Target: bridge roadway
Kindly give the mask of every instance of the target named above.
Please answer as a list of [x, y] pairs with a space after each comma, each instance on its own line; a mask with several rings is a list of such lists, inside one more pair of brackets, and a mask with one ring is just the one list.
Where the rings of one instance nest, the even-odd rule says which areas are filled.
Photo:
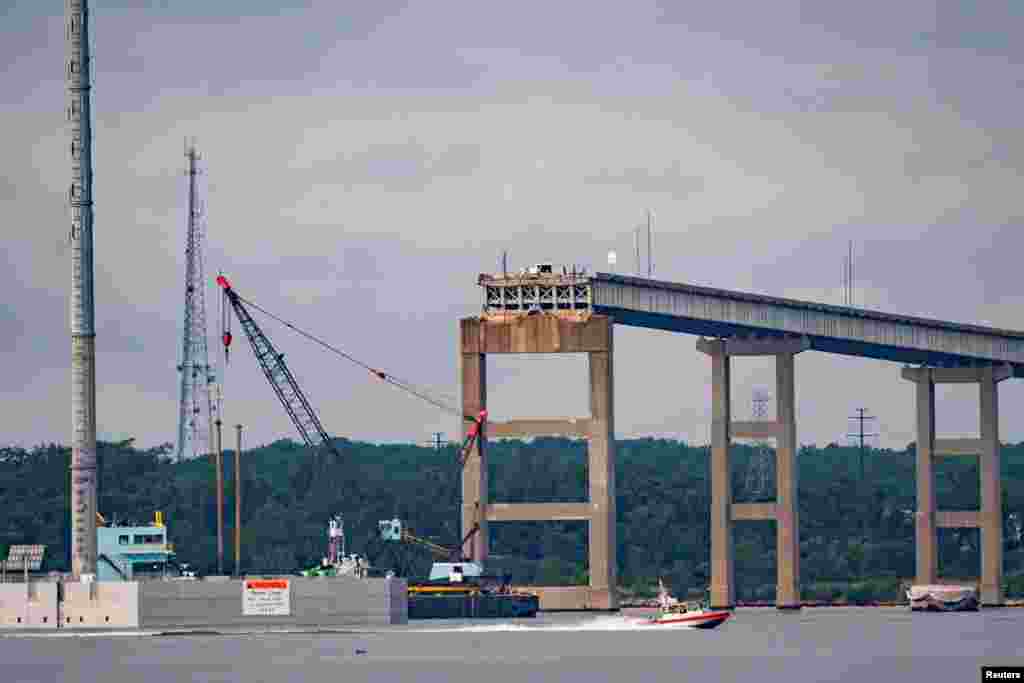
[[481, 279], [480, 284], [485, 287], [485, 308], [488, 313], [529, 310], [532, 305], [544, 310], [587, 310], [609, 316], [618, 324], [719, 338], [790, 337], [804, 338], [808, 349], [840, 354], [939, 367], [957, 367], [1006, 363], [1014, 376], [1024, 376], [1024, 332], [898, 315], [851, 307], [830, 305], [614, 274], [598, 273], [591, 276], [518, 277]]
[[[484, 290], [484, 316], [461, 321], [463, 407], [467, 414], [476, 414], [487, 402], [483, 357], [489, 353], [589, 353], [592, 416], [585, 419], [551, 420], [521, 419], [488, 427], [493, 439], [555, 433], [588, 438], [591, 475], [589, 504], [491, 504], [486, 498], [486, 468], [472, 464], [463, 475], [465, 528], [482, 512], [482, 529], [488, 520], [587, 518], [590, 525], [591, 585], [579, 594], [557, 596], [557, 603], [614, 607], [614, 431], [612, 373], [612, 325], [619, 324], [699, 335], [697, 350], [709, 356], [712, 364], [711, 487], [711, 598], [713, 606], [727, 608], [734, 605], [733, 522], [747, 520], [772, 520], [776, 522], [778, 584], [776, 603], [779, 608], [799, 608], [800, 600], [794, 356], [808, 350], [902, 362], [901, 377], [916, 384], [916, 445], [915, 584], [934, 584], [938, 581], [937, 528], [972, 527], [981, 529], [982, 562], [979, 590], [982, 605], [1002, 605], [1002, 532], [998, 384], [1007, 378], [1024, 376], [1024, 332], [1006, 330], [605, 273], [582, 275], [564, 273], [480, 275], [478, 283]], [[777, 417], [771, 422], [733, 421], [730, 414], [731, 359], [737, 356], [775, 356]], [[729, 448], [732, 438], [775, 439], [777, 500], [769, 503], [733, 503], [730, 483]], [[936, 439], [935, 390], [936, 383], [975, 383], [979, 388], [980, 435], [970, 439]], [[979, 457], [980, 510], [938, 510], [935, 502], [934, 459], [948, 454]], [[486, 557], [486, 545], [473, 556]]]

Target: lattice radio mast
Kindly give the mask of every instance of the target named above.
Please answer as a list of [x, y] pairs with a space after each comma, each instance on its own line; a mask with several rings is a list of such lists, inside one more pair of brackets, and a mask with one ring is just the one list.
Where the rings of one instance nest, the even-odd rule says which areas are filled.
[[193, 141], [186, 141], [187, 174], [189, 181], [185, 284], [185, 300], [182, 361], [178, 367], [181, 379], [177, 458], [197, 457], [209, 453], [212, 447], [211, 428], [217, 412], [212, 395], [215, 373], [209, 364], [206, 322], [204, 262], [205, 224], [202, 204], [199, 200], [198, 176], [200, 172], [198, 166], [200, 156]]

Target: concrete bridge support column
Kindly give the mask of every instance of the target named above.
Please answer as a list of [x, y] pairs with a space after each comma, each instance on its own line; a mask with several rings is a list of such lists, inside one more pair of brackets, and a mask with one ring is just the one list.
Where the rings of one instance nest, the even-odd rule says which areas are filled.
[[561, 435], [588, 438], [589, 500], [584, 502], [532, 503], [489, 503], [488, 498], [486, 443], [483, 437], [464, 465], [462, 483], [463, 493], [462, 526], [464, 535], [478, 520], [482, 527], [463, 551], [481, 561], [487, 558], [487, 522], [518, 521], [587, 520], [590, 586], [552, 587], [529, 587], [541, 594], [541, 609], [617, 609], [615, 466], [612, 319], [601, 315], [542, 314], [472, 318], [460, 320], [463, 411], [468, 415], [477, 415], [486, 405], [486, 354], [563, 353], [584, 353], [588, 354], [591, 415], [587, 418], [555, 419], [523, 419], [489, 423], [485, 433], [492, 438], [518, 438], [542, 435]]
[[716, 609], [729, 609], [735, 606], [734, 543], [731, 512], [732, 496], [729, 450], [730, 446], [731, 410], [730, 397], [731, 391], [730, 358], [725, 351], [725, 341], [716, 339], [700, 349], [712, 357], [712, 410], [710, 475], [711, 479], [710, 550], [711, 580], [711, 606]]
[[[463, 535], [467, 534], [474, 524], [480, 523], [480, 530], [466, 541], [462, 550], [464, 556], [480, 562], [486, 561], [488, 554], [488, 519], [482, 512], [488, 501], [488, 471], [486, 457], [486, 424], [484, 432], [480, 434], [462, 469], [462, 505], [461, 516]], [[462, 406], [464, 415], [475, 416], [486, 408], [486, 355], [476, 352], [466, 352], [461, 352], [461, 372]], [[464, 440], [471, 423], [464, 420], [462, 424], [462, 436]]]
[[[777, 587], [776, 604], [779, 609], [800, 609], [799, 561], [798, 474], [795, 410], [795, 354], [810, 348], [806, 339], [785, 338], [781, 339], [738, 339], [698, 340], [697, 348], [712, 358], [711, 565], [711, 602], [715, 608], [729, 608], [735, 604], [732, 522], [740, 520], [775, 520], [777, 536]], [[730, 412], [731, 356], [758, 356], [774, 355], [776, 359], [776, 379], [777, 414], [775, 423], [731, 421]], [[773, 438], [776, 442], [777, 497], [775, 503], [732, 503], [729, 446], [732, 438]]]
[[981, 448], [979, 469], [981, 490], [981, 603], [987, 606], [1002, 606], [1005, 602], [1002, 588], [1003, 578], [1003, 530], [1001, 496], [1000, 445], [998, 431], [998, 379], [992, 367], [982, 370], [980, 381], [980, 432]]
[[917, 373], [916, 386], [916, 474], [915, 553], [916, 564], [915, 584], [934, 584], [937, 579], [937, 537], [934, 465], [933, 461], [935, 442], [935, 390], [931, 368], [923, 368]]
[[777, 543], [777, 587], [776, 606], [781, 609], [800, 609], [799, 562], [798, 469], [795, 411], [795, 357], [793, 353], [776, 354], [777, 398], [776, 418], [778, 425], [778, 437], [776, 441], [776, 521]]
[[[917, 384], [917, 447], [916, 583], [935, 583], [938, 578], [937, 555], [937, 527], [980, 528], [982, 549], [980, 590], [982, 605], [999, 607], [1005, 603], [1002, 589], [1003, 557], [1000, 460], [1000, 446], [998, 432], [998, 382], [1013, 376], [1013, 370], [1003, 366], [989, 366], [980, 368], [903, 368], [902, 377]], [[936, 439], [935, 431], [934, 387], [935, 383], [977, 383], [979, 387], [980, 409], [980, 439]], [[947, 455], [977, 455], [979, 459], [981, 509], [977, 511], [939, 511], [936, 506], [933, 458]]]
[[591, 417], [588, 450], [588, 465], [590, 520], [588, 526], [588, 537], [591, 604], [606, 609], [617, 607], [616, 582], [617, 576], [615, 494], [613, 401], [613, 355], [610, 343], [606, 352], [592, 352], [588, 353]]

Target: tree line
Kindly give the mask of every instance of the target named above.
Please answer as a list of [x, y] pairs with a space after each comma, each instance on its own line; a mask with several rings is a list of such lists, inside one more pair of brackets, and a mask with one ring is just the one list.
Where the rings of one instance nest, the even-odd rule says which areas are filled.
[[[318, 454], [288, 439], [242, 452], [242, 568], [249, 573], [291, 572], [316, 564], [326, 552], [328, 519], [343, 514], [349, 551], [368, 555], [372, 564], [410, 576], [425, 576], [433, 559], [427, 551], [380, 540], [377, 521], [398, 517], [419, 536], [452, 548], [460, 542], [460, 471], [455, 444], [434, 448], [403, 444], [374, 444], [337, 439], [338, 458]], [[914, 575], [915, 449], [865, 449], [865, 476], [860, 478], [860, 450], [831, 443], [824, 447], [803, 446], [798, 452], [801, 577], [805, 598], [816, 599], [896, 596], [899, 581]], [[648, 595], [660, 576], [678, 593], [702, 591], [709, 581], [709, 448], [661, 438], [617, 441], [616, 484], [616, 555], [620, 588], [627, 594]], [[178, 558], [205, 573], [216, 573], [216, 522], [214, 466], [210, 458], [175, 462], [170, 444], [142, 450], [131, 440], [99, 444], [100, 511], [108, 521], [146, 523], [162, 510]], [[69, 526], [69, 448], [51, 443], [30, 449], [0, 448], [0, 557], [5, 557], [7, 544], [46, 543], [48, 569], [68, 570]], [[577, 439], [494, 440], [487, 445], [491, 502], [585, 502], [587, 495], [586, 443]], [[516, 582], [551, 585], [586, 583], [586, 522], [492, 523], [490, 530], [491, 565], [488, 570], [511, 574]], [[775, 536], [772, 522], [742, 522], [735, 525], [735, 559], [738, 599], [772, 600], [775, 592]], [[1009, 593], [1024, 592], [1024, 550], [1021, 543], [1021, 522], [1024, 517], [1024, 443], [1002, 446], [1004, 561]], [[938, 509], [976, 509], [980, 506], [977, 458], [945, 457], [935, 461]], [[939, 564], [942, 577], [977, 577], [980, 566], [980, 535], [977, 529], [939, 529]], [[739, 502], [774, 500], [774, 470], [769, 457], [768, 487], [752, 492], [747, 474], [761, 446], [734, 444], [731, 451], [734, 500]], [[225, 451], [225, 568], [232, 568], [234, 454]]]

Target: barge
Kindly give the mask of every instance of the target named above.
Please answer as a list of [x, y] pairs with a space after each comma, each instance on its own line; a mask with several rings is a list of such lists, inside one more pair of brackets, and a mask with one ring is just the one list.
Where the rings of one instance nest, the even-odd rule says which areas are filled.
[[539, 597], [533, 594], [513, 591], [508, 579], [484, 575], [481, 566], [474, 562], [434, 562], [428, 579], [424, 581], [410, 581], [408, 588], [408, 619], [450, 618], [534, 618], [539, 610]]

